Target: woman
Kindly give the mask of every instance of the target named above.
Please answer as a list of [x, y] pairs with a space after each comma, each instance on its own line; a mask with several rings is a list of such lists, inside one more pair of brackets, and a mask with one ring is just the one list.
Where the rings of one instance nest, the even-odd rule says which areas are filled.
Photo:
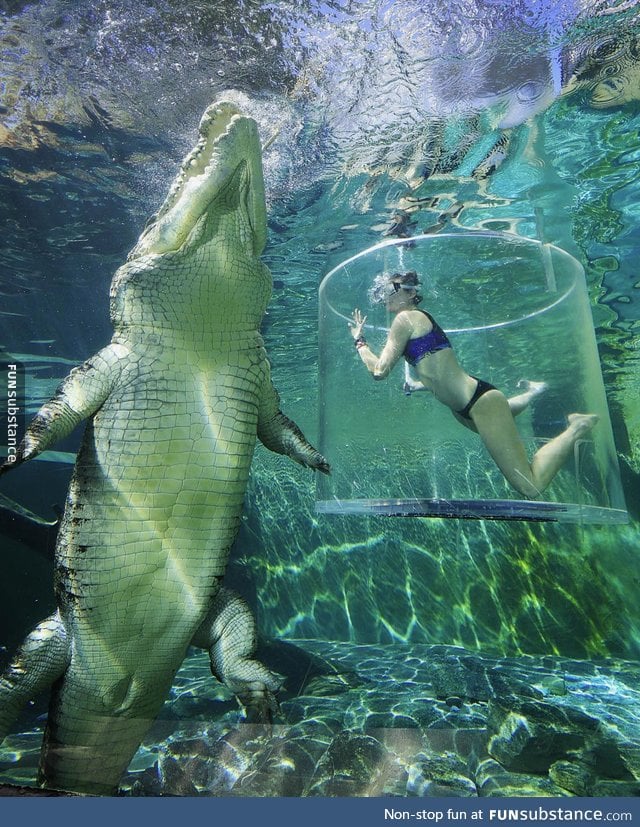
[[388, 311], [395, 316], [380, 358], [371, 350], [363, 335], [366, 318], [358, 309], [354, 310], [350, 329], [358, 354], [374, 379], [384, 379], [402, 356], [413, 366], [419, 383], [452, 411], [460, 422], [476, 431], [507, 481], [523, 496], [534, 500], [544, 491], [571, 453], [576, 442], [592, 429], [598, 420], [598, 415], [574, 413], [568, 416], [568, 427], [563, 432], [540, 448], [530, 463], [513, 417], [525, 408], [532, 398], [546, 388], [543, 383], [528, 383], [526, 392], [509, 400], [493, 386], [466, 373], [459, 364], [448, 337], [430, 314], [415, 307], [422, 299], [418, 292], [419, 282], [415, 271], [379, 276], [368, 294], [374, 303], [385, 302]]

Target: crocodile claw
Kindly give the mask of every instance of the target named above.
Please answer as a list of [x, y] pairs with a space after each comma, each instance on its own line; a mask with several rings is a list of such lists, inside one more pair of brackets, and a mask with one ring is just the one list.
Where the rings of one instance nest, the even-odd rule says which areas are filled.
[[275, 694], [263, 683], [257, 681], [246, 687], [244, 691], [237, 695], [238, 700], [244, 711], [244, 715], [246, 723], [265, 724], [270, 726], [279, 715], [281, 710]]

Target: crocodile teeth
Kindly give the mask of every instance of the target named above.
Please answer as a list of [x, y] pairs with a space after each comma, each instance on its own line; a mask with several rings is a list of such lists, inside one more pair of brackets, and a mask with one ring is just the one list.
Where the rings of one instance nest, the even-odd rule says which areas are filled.
[[199, 174], [203, 174], [207, 164], [211, 158], [219, 141], [229, 134], [233, 124], [240, 118], [241, 114], [233, 104], [222, 103], [210, 111], [206, 112], [200, 123], [200, 136], [195, 147], [183, 161], [161, 211], [165, 212], [172, 207], [188, 180]]

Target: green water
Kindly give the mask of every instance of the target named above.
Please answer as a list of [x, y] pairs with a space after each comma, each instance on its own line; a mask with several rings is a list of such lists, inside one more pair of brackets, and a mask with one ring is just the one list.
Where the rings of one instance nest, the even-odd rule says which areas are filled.
[[[613, 529], [502, 525], [471, 525], [422, 520], [405, 523], [379, 519], [320, 517], [313, 514], [313, 485], [294, 479], [281, 462], [260, 451], [255, 464], [248, 520], [268, 553], [257, 557], [248, 551], [246, 564], [267, 587], [259, 587], [261, 622], [278, 633], [346, 639], [362, 642], [400, 640], [451, 642], [503, 653], [554, 652], [575, 656], [611, 655], [634, 658], [638, 656], [637, 580], [631, 575], [638, 546], [636, 525]], [[479, 202], [471, 199], [454, 224], [468, 228], [506, 229], [539, 238], [539, 206], [544, 214], [544, 237], [572, 252], [585, 266], [603, 373], [631, 511], [637, 515], [638, 427], [638, 325], [634, 251], [637, 247], [637, 173], [638, 114], [632, 111], [605, 114], [584, 111], [561, 100], [535, 126], [545, 137], [543, 156], [517, 155], [495, 174]], [[381, 196], [364, 217], [348, 209], [358, 193], [357, 182], [341, 191], [329, 213], [325, 200], [298, 211], [291, 242], [282, 230], [267, 256], [275, 277], [287, 282], [275, 296], [269, 313], [267, 339], [278, 383], [291, 415], [312, 434], [315, 425], [316, 341], [313, 317], [318, 274], [380, 239], [369, 227], [388, 217], [387, 200]], [[477, 186], [451, 177], [425, 183], [425, 189]], [[306, 251], [329, 238], [340, 248], [310, 257]], [[412, 215], [417, 227], [430, 224], [432, 209]], [[302, 228], [306, 253], [298, 252]], [[282, 494], [273, 502], [274, 486]]]

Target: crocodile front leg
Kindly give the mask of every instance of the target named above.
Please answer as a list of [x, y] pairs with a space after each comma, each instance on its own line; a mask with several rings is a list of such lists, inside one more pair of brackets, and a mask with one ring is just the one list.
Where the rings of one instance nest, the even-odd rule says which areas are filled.
[[127, 348], [112, 344], [101, 350], [81, 365], [73, 369], [60, 385], [51, 400], [42, 406], [30, 424], [13, 463], [7, 460], [0, 468], [0, 475], [20, 464], [33, 458], [69, 434], [83, 420], [93, 415], [104, 403], [114, 386], [121, 370], [122, 360], [126, 358]]
[[246, 710], [247, 720], [257, 722], [270, 722], [279, 710], [275, 694], [281, 687], [284, 678], [271, 672], [261, 663], [253, 658], [257, 644], [255, 624], [250, 608], [241, 597], [230, 590], [220, 586], [205, 620], [192, 641], [192, 645], [209, 650], [212, 674], [227, 686]]
[[257, 434], [259, 439], [266, 448], [274, 452], [288, 456], [303, 466], [329, 474], [330, 467], [327, 461], [306, 439], [299, 427], [294, 422], [281, 412], [279, 395], [270, 378], [269, 369], [261, 393], [258, 415], [258, 425]]

